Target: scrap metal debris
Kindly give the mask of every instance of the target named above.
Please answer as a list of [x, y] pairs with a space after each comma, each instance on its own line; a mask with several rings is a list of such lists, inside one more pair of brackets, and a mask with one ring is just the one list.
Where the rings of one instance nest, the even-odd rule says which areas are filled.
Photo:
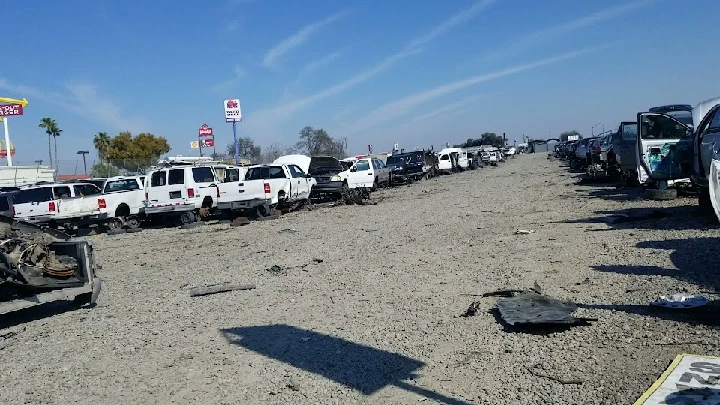
[[292, 228], [291, 228], [280, 229], [279, 233], [291, 233], [291, 234], [299, 232], [296, 229]]
[[650, 305], [661, 307], [677, 309], [684, 309], [695, 308], [709, 304], [709, 299], [703, 296], [690, 295], [680, 293], [669, 296], [662, 296], [658, 299], [650, 302]]
[[514, 233], [515, 235], [526, 234], [530, 234], [535, 233], [535, 230], [531, 230], [517, 229]]
[[256, 288], [255, 284], [232, 284], [228, 282], [224, 283], [205, 286], [196, 287], [189, 289], [189, 294], [191, 297], [208, 295], [213, 294], [238, 290], [250, 290]]
[[500, 299], [496, 305], [501, 317], [509, 326], [536, 326], [559, 325], [570, 325], [585, 324], [589, 321], [594, 321], [598, 319], [584, 318], [577, 318], [572, 315], [577, 308], [576, 304], [569, 302], [565, 302], [542, 295], [535, 292], [523, 292], [512, 297]]

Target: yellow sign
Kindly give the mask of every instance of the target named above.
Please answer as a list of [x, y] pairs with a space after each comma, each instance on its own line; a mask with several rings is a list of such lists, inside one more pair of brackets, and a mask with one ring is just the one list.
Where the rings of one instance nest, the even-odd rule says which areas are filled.
[[191, 141], [190, 144], [190, 148], [193, 149], [199, 149], [199, 142], [197, 141]]
[[[7, 158], [8, 153], [5, 142], [4, 140], [0, 140], [0, 158]], [[9, 144], [10, 146], [10, 155], [13, 156], [15, 155], [15, 150], [14, 146], [11, 141]]]
[[28, 102], [25, 97], [22, 100], [9, 98], [0, 97], [0, 103], [19, 104], [21, 104], [24, 109], [28, 104]]

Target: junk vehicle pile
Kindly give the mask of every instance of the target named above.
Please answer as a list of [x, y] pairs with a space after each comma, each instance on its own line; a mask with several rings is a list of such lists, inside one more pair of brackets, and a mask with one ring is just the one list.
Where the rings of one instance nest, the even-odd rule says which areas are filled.
[[261, 219], [273, 218], [278, 212], [288, 212], [320, 203], [365, 204], [373, 191], [411, 183], [436, 176], [498, 164], [514, 154], [514, 148], [477, 147], [473, 148], [448, 148], [436, 153], [422, 150], [383, 156], [366, 155], [340, 160], [327, 156], [285, 155], [268, 164], [245, 166], [235, 166], [207, 160], [168, 159], [153, 167], [142, 176], [79, 180], [63, 183], [37, 183], [0, 193], [0, 212], [16, 219], [54, 229], [63, 228], [65, 232], [82, 233], [91, 230], [106, 230], [110, 233], [138, 232], [143, 224], [190, 225], [204, 218], [217, 217], [233, 220], [238, 217]]
[[695, 107], [687, 104], [668, 105], [649, 108], [647, 112], [636, 113], [636, 120], [621, 121], [616, 128], [594, 137], [560, 143], [556, 146], [554, 156], [568, 161], [570, 171], [583, 172], [590, 178], [601, 178], [620, 181], [623, 186], [640, 185], [644, 190], [645, 198], [653, 200], [669, 200], [677, 198], [679, 193], [687, 195], [697, 195], [700, 208], [708, 212], [713, 211], [720, 221], [720, 155], [716, 146], [720, 138], [720, 97], [698, 103]]

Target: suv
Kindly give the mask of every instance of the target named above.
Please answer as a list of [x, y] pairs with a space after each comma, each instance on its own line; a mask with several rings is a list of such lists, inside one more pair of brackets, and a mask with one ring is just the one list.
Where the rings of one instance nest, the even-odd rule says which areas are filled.
[[405, 183], [409, 183], [420, 179], [424, 176], [423, 167], [423, 160], [418, 157], [418, 154], [414, 153], [401, 153], [403, 154], [392, 155], [387, 158], [387, 165], [391, 172], [391, 183], [394, 184], [398, 182]]

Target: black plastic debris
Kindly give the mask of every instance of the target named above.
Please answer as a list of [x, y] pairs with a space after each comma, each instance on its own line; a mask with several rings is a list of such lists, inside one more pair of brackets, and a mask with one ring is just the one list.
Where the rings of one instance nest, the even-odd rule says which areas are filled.
[[572, 315], [577, 308], [576, 304], [557, 300], [534, 292], [523, 292], [512, 297], [499, 300], [497, 304], [498, 310], [503, 321], [512, 326], [532, 326], [555, 325], [569, 325], [586, 324], [588, 321], [596, 319], [581, 318], [577, 318]]

